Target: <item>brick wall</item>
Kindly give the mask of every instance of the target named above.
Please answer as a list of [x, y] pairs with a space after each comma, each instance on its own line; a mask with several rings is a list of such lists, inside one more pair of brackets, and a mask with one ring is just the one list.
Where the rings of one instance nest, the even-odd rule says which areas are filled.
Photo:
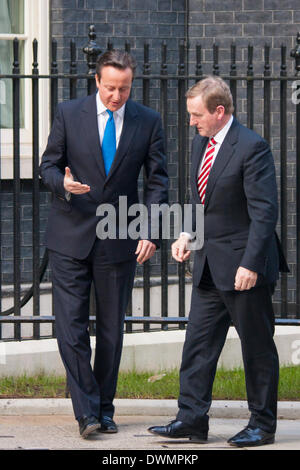
[[[86, 67], [82, 58], [81, 47], [86, 44], [86, 35], [89, 23], [95, 24], [98, 44], [104, 50], [109, 39], [118, 47], [123, 47], [125, 39], [130, 43], [132, 51], [140, 64], [140, 72], [143, 59], [143, 44], [146, 40], [150, 45], [151, 72], [159, 72], [160, 48], [161, 41], [165, 39], [168, 49], [168, 72], [177, 72], [179, 40], [185, 38], [189, 45], [188, 65], [190, 74], [195, 72], [195, 44], [201, 44], [203, 55], [203, 73], [212, 73], [212, 45], [216, 42], [219, 46], [219, 73], [228, 75], [230, 68], [230, 46], [233, 40], [236, 45], [237, 74], [246, 74], [248, 43], [254, 46], [254, 74], [263, 73], [264, 67], [264, 44], [270, 44], [271, 73], [280, 74], [280, 48], [282, 43], [287, 46], [287, 71], [289, 75], [294, 74], [294, 60], [289, 57], [290, 51], [294, 46], [297, 33], [300, 29], [300, 0], [188, 0], [97, 0], [53, 0], [52, 5], [52, 15], [53, 33], [60, 42], [59, 54], [62, 68], [68, 70], [68, 54], [64, 40], [77, 34], [78, 56], [82, 70]], [[288, 99], [287, 132], [288, 166], [288, 195], [289, 207], [288, 222], [289, 244], [288, 260], [291, 264], [293, 274], [294, 270], [296, 230], [295, 223], [295, 110], [290, 98]], [[169, 147], [168, 158], [170, 174], [170, 189], [171, 201], [176, 200], [178, 168], [177, 161], [177, 119], [173, 114], [172, 121], [167, 132]], [[271, 121], [271, 144], [279, 176], [280, 145], [279, 134], [279, 84], [275, 82], [272, 86]], [[263, 104], [262, 83], [256, 82], [254, 96], [254, 129], [263, 136]], [[239, 88], [237, 106], [237, 116], [242, 123], [247, 123], [245, 81]], [[295, 302], [295, 282], [294, 277], [289, 280], [289, 301]], [[159, 110], [159, 97], [153, 89], [151, 105]], [[169, 101], [170, 115], [176, 108], [176, 102]], [[176, 99], [176, 92], [170, 88], [170, 100]], [[135, 96], [138, 100], [141, 96], [137, 89]], [[288, 96], [292, 95], [289, 82]]]
[[[3, 284], [12, 284], [14, 279], [13, 270], [13, 246], [14, 242], [13, 235], [13, 180], [1, 181], [1, 217], [2, 221], [1, 228], [1, 249], [2, 281]], [[20, 209], [21, 231], [21, 283], [32, 283], [32, 188], [32, 184], [30, 180], [23, 180], [21, 184]], [[51, 196], [41, 184], [40, 191], [40, 227], [41, 247], [40, 254], [42, 259], [44, 252], [44, 237]], [[49, 272], [46, 272], [44, 278], [45, 283], [50, 280]]]
[[[254, 74], [263, 74], [264, 68], [264, 44], [270, 44], [270, 69], [272, 74], [279, 76], [280, 72], [281, 50], [281, 44], [287, 45], [287, 73], [291, 76], [295, 74], [295, 64], [294, 59], [290, 58], [290, 51], [295, 46], [297, 33], [300, 29], [300, 2], [296, 0], [229, 0], [225, 1], [217, 0], [190, 0], [189, 25], [188, 31], [190, 48], [189, 61], [190, 72], [194, 74], [196, 44], [201, 44], [203, 51], [203, 73], [210, 73], [213, 59], [211, 47], [213, 43], [219, 44], [219, 75], [228, 75], [230, 70], [230, 45], [234, 41], [236, 45], [237, 74], [245, 74], [247, 69], [248, 49], [248, 43], [254, 46], [253, 67]], [[291, 270], [291, 275], [288, 282], [288, 298], [289, 302], [295, 302], [295, 293], [296, 225], [296, 218], [295, 189], [296, 185], [295, 122], [295, 107], [291, 100], [292, 89], [289, 81], [287, 96], [287, 116], [288, 186], [288, 251], [287, 255]], [[278, 177], [278, 187], [280, 184], [280, 130], [279, 126], [280, 118], [280, 99], [279, 82], [273, 82], [271, 89], [271, 146], [275, 160]], [[254, 95], [254, 129], [263, 136], [263, 84], [256, 81]], [[239, 88], [239, 98], [237, 102], [237, 118], [246, 125], [246, 82]], [[280, 291], [276, 290], [275, 301], [280, 299]], [[280, 234], [279, 223], [277, 228]]]
[[[176, 74], [178, 66], [178, 44], [181, 39], [186, 39], [189, 45], [188, 66], [190, 74], [195, 72], [195, 52], [196, 44], [201, 44], [203, 55], [203, 73], [212, 73], [212, 45], [216, 42], [219, 46], [219, 74], [228, 74], [230, 67], [230, 46], [233, 40], [236, 44], [237, 58], [237, 73], [245, 74], [247, 67], [247, 49], [250, 42], [254, 47], [254, 73], [264, 73], [264, 44], [270, 44], [271, 72], [279, 76], [280, 69], [280, 47], [283, 42], [287, 47], [287, 70], [289, 75], [294, 75], [294, 60], [290, 58], [290, 51], [294, 46], [297, 33], [300, 29], [300, 0], [117, 0], [51, 0], [51, 34], [58, 42], [58, 63], [60, 72], [69, 72], [69, 41], [74, 38], [76, 42], [78, 68], [78, 72], [86, 72], [87, 68], [86, 61], [82, 49], [87, 43], [88, 28], [91, 23], [95, 25], [98, 45], [105, 51], [109, 39], [116, 48], [123, 48], [126, 40], [130, 45], [131, 50], [138, 62], [138, 74], [142, 72], [144, 41], [149, 42], [151, 73], [158, 73], [160, 69], [161, 41], [166, 41], [168, 52], [168, 72]], [[296, 217], [295, 196], [296, 175], [295, 162], [295, 110], [290, 98], [291, 88], [289, 83], [287, 104], [288, 110], [288, 127], [287, 134], [288, 156], [288, 189], [289, 211], [288, 218], [289, 246], [288, 259], [292, 266], [292, 274], [294, 269], [296, 232], [295, 221]], [[170, 126], [166, 129], [168, 140], [168, 162], [170, 174], [170, 188], [171, 202], [177, 201], [177, 186], [178, 168], [177, 139], [178, 133], [176, 84], [171, 81], [169, 85], [169, 108]], [[272, 85], [271, 144], [279, 176], [279, 100], [278, 83]], [[261, 83], [255, 83], [254, 129], [263, 135], [263, 99]], [[241, 122], [246, 123], [246, 103], [245, 82], [239, 89], [237, 108], [237, 115]], [[156, 109], [160, 109], [158, 84], [151, 90], [150, 105]], [[289, 280], [289, 299], [292, 303], [295, 299], [295, 280], [293, 276]], [[142, 101], [141, 82], [135, 81], [133, 98]], [[68, 99], [68, 89], [62, 86], [60, 90], [60, 99]], [[159, 273], [158, 261], [155, 257], [152, 270], [154, 274]], [[83, 83], [79, 82], [79, 95], [86, 93]], [[171, 273], [176, 269], [171, 265]]]
[[166, 40], [171, 55], [170, 62], [174, 61], [173, 54], [177, 54], [177, 46], [179, 38], [184, 38], [185, 32], [184, 26], [185, 20], [185, 0], [72, 0], [53, 0], [51, 13], [52, 35], [58, 40], [58, 54], [61, 70], [68, 71], [69, 67], [69, 59], [68, 40], [76, 38], [79, 66], [81, 71], [86, 71], [86, 63], [81, 49], [86, 45], [89, 24], [94, 24], [96, 29], [97, 43], [102, 50], [106, 50], [108, 40], [112, 40], [115, 48], [124, 48], [124, 42], [128, 41], [139, 64], [138, 72], [142, 71], [141, 66], [143, 55], [143, 45], [146, 40], [150, 46], [150, 60], [155, 70], [155, 66], [159, 61], [157, 52], [162, 40]]

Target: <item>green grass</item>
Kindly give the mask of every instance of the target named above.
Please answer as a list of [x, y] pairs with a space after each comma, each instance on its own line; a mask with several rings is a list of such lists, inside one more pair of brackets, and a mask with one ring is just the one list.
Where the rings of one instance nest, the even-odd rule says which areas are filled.
[[48, 397], [50, 398], [65, 397], [65, 377], [61, 377], [52, 375], [47, 375], [42, 372], [40, 374], [33, 376], [28, 376], [24, 375], [13, 377], [14, 376], [6, 377], [0, 377], [0, 398], [7, 398], [5, 397], [14, 398], [39, 398]]
[[[135, 372], [127, 373], [120, 373], [118, 383], [117, 398], [177, 399], [179, 391], [179, 374], [177, 370], [166, 372], [164, 376], [153, 382], [148, 382], [148, 378], [156, 374], [154, 373], [139, 373]], [[15, 377], [0, 377], [0, 398], [61, 398], [65, 397], [65, 377], [51, 376], [41, 373], [32, 377], [26, 375]], [[213, 390], [213, 399], [241, 400], [246, 399], [246, 395], [244, 377], [244, 371], [241, 369], [229, 370], [218, 369]], [[295, 366], [291, 367], [281, 367], [280, 374], [279, 391], [278, 396], [279, 400], [300, 400], [300, 366]]]
[[166, 375], [159, 380], [151, 383], [147, 379], [157, 374], [153, 373], [143, 373], [133, 372], [129, 374], [120, 372], [118, 381], [117, 394], [117, 398], [134, 398], [173, 399], [178, 397], [179, 389], [179, 375], [177, 370], [169, 372], [165, 372]]

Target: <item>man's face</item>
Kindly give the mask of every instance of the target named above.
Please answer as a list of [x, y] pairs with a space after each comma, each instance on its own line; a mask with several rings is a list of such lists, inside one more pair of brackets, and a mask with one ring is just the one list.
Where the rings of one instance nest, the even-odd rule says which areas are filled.
[[187, 99], [187, 109], [190, 116], [190, 126], [195, 126], [198, 132], [201, 136], [208, 137], [214, 136], [222, 127], [222, 125], [224, 114], [224, 106], [218, 106], [214, 112], [210, 113], [206, 107], [202, 99], [201, 95]]
[[133, 76], [132, 71], [129, 67], [123, 70], [110, 66], [104, 66], [101, 71], [101, 75], [100, 80], [97, 75], [95, 76], [97, 88], [98, 88], [101, 101], [110, 111], [116, 111], [122, 107], [126, 102], [129, 98], [132, 84]]

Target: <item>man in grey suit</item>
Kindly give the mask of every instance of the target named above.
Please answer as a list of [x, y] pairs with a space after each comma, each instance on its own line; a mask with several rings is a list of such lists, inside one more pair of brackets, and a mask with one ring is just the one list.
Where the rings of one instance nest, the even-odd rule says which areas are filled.
[[[187, 108], [190, 115], [190, 125], [195, 126], [198, 132], [192, 143], [191, 187], [193, 204], [204, 204], [204, 246], [195, 253], [191, 305], [180, 373], [180, 384], [179, 409], [176, 420], [165, 426], [152, 426], [149, 431], [158, 435], [173, 438], [185, 437], [202, 442], [207, 441], [208, 429], [208, 413], [212, 398], [212, 388], [219, 356], [225, 341], [229, 326], [233, 322], [241, 341], [249, 407], [251, 414], [248, 426], [229, 440], [229, 444], [237, 446], [256, 446], [273, 442], [276, 428], [278, 371], [278, 357], [273, 339], [274, 327], [274, 317], [271, 298], [280, 270], [288, 270], [275, 229], [277, 218], [277, 193], [274, 161], [268, 143], [253, 131], [240, 124], [233, 116], [233, 106], [231, 92], [226, 83], [218, 77], [207, 77], [193, 86], [187, 93]], [[173, 257], [180, 263], [190, 256], [188, 235], [183, 233], [172, 246]]]

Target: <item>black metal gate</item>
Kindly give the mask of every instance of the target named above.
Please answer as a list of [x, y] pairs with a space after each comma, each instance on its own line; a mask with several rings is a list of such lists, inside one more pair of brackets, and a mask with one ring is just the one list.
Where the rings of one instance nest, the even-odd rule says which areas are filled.
[[[77, 72], [75, 40], [70, 42], [70, 72], [62, 74], [58, 72], [56, 40], [52, 40], [51, 70], [49, 75], [39, 75], [37, 56], [38, 41], [33, 40], [33, 66], [31, 75], [21, 75], [19, 65], [19, 41], [14, 39], [14, 55], [12, 73], [8, 75], [0, 75], [0, 79], [12, 80], [13, 99], [13, 305], [5, 310], [1, 305], [0, 324], [14, 323], [13, 339], [22, 340], [21, 324], [28, 323], [33, 324], [33, 339], [41, 338], [40, 323], [52, 323], [51, 335], [55, 336], [54, 315], [43, 315], [40, 304], [41, 286], [48, 264], [47, 251], [40, 257], [41, 242], [40, 231], [40, 198], [41, 182], [39, 178], [39, 80], [50, 80], [50, 121], [52, 122], [59, 98], [60, 84], [68, 82], [69, 99], [77, 98], [78, 83], [86, 82], [86, 93], [91, 94], [95, 89], [94, 79], [96, 58], [101, 51], [97, 47], [94, 27], [90, 26], [88, 45], [83, 50], [87, 58], [88, 72], [82, 75]], [[285, 45], [281, 46], [280, 56], [277, 61], [279, 71], [277, 75], [271, 72], [270, 59], [270, 46], [266, 45], [264, 49], [264, 70], [260, 75], [254, 74], [253, 47], [249, 44], [247, 60], [243, 74], [238, 74], [236, 63], [236, 46], [231, 44], [229, 70], [222, 74], [219, 59], [219, 47], [215, 44], [213, 48], [213, 63], [211, 73], [222, 76], [230, 85], [234, 99], [235, 113], [249, 128], [255, 128], [257, 113], [257, 95], [261, 104], [260, 125], [265, 139], [270, 142], [275, 139], [278, 151], [275, 160], [279, 185], [280, 209], [278, 232], [291, 269], [291, 274], [282, 274], [273, 300], [277, 324], [300, 324], [300, 172], [300, 98], [298, 104], [297, 93], [300, 86], [296, 79], [300, 68], [300, 34], [298, 34], [296, 45], [289, 55], [295, 60], [295, 75], [287, 76], [287, 50]], [[141, 101], [147, 106], [151, 105], [151, 93], [155, 90], [158, 100], [158, 109], [161, 113], [165, 130], [170, 126], [170, 116], [176, 115], [176, 173], [172, 180], [175, 187], [170, 199], [183, 205], [188, 200], [189, 176], [189, 148], [192, 135], [188, 128], [185, 97], [187, 87], [204, 76], [201, 44], [196, 46], [194, 61], [195, 67], [193, 74], [188, 68], [187, 59], [190, 53], [184, 41], [179, 44], [179, 60], [176, 73], [168, 73], [168, 52], [166, 44], [162, 42], [160, 73], [152, 74], [149, 59], [149, 46], [145, 43], [143, 73], [135, 78], [133, 89], [142, 89]], [[158, 258], [159, 276], [152, 276], [150, 260], [140, 269], [139, 283], [143, 285], [143, 316], [136, 315], [130, 303], [126, 317], [126, 331], [130, 332], [134, 324], [142, 323], [144, 331], [150, 330], [150, 325], [167, 329], [170, 323], [182, 329], [188, 320], [186, 313], [186, 287], [190, 281], [190, 262], [178, 266], [170, 261], [169, 243], [164, 239]], [[32, 87], [32, 286], [23, 294], [21, 274], [21, 223], [20, 128], [20, 87], [23, 80], [31, 80]], [[161, 295], [161, 309], [155, 316], [150, 315], [151, 289], [153, 282], [160, 285]], [[174, 316], [168, 309], [169, 297], [169, 287], [171, 283], [178, 284], [178, 315]], [[287, 130], [294, 118], [295, 152], [289, 152]], [[176, 98], [172, 100], [172, 111], [168, 95], [170, 83], [176, 83]], [[32, 315], [24, 315], [21, 310], [32, 298]], [[294, 90], [295, 104], [290, 112], [291, 90]], [[2, 274], [2, 264], [0, 259], [0, 290], [3, 291]], [[95, 320], [92, 298], [91, 303], [91, 326]], [[169, 140], [166, 131], [166, 149], [168, 154]], [[125, 50], [130, 51], [130, 45], [126, 42]], [[276, 112], [272, 109], [276, 98]], [[175, 162], [169, 162], [173, 169]], [[114, 44], [108, 43], [109, 50]], [[288, 194], [293, 194], [291, 202]], [[0, 224], [0, 243], [2, 231]], [[274, 115], [277, 120], [274, 124]]]

